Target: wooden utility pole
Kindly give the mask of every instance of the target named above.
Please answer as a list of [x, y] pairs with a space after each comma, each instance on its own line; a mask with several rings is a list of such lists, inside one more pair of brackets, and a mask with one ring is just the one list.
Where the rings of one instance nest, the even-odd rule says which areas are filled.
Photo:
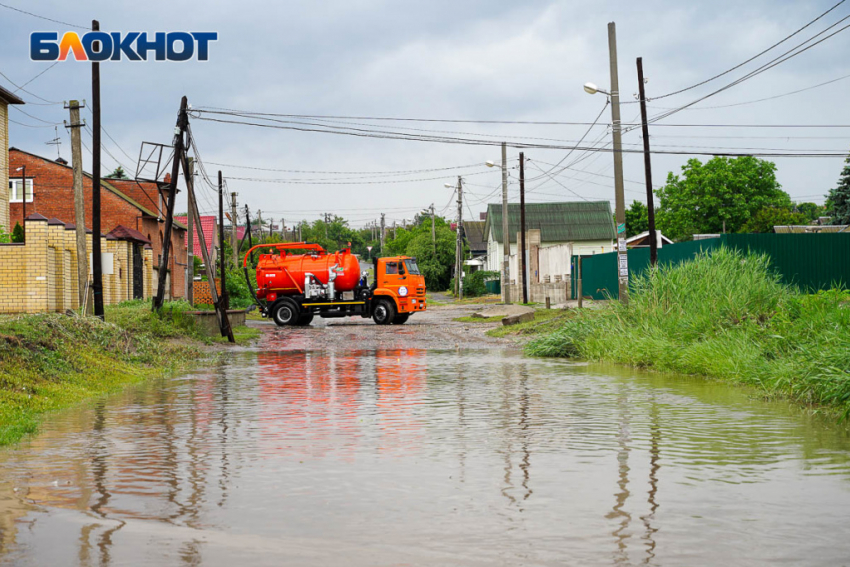
[[224, 254], [224, 229], [223, 225], [224, 217], [224, 188], [222, 172], [218, 170], [219, 198], [219, 230], [220, 252], [219, 256], [221, 291], [221, 296], [222, 309], [229, 309], [229, 299], [226, 287], [226, 264], [227, 260]]
[[618, 257], [618, 283], [619, 299], [621, 303], [628, 304], [628, 282], [629, 276], [626, 246], [624, 190], [622, 144], [621, 138], [622, 130], [620, 112], [616, 32], [615, 22], [609, 22], [608, 28], [611, 93], [613, 148], [616, 204], [615, 205], [617, 247]]
[[[188, 206], [187, 225], [188, 231], [187, 254], [187, 277], [186, 298], [190, 305], [194, 305], [194, 216], [194, 209], [192, 201], [188, 199]], [[194, 159], [190, 158], [187, 160], [188, 168], [188, 173], [187, 177], [193, 185], [194, 181]]]
[[457, 235], [456, 246], [456, 265], [455, 288], [455, 296], [458, 300], [462, 299], [463, 293], [462, 277], [463, 275], [463, 248], [462, 233], [463, 229], [462, 218], [462, 178], [458, 176], [457, 194], [458, 196], [457, 202], [458, 210], [458, 220], [456, 230]]
[[238, 223], [236, 192], [231, 192], [231, 213], [232, 217], [231, 224], [231, 243], [233, 264], [235, 269], [239, 269], [239, 262], [238, 258], [239, 252], [239, 244], [237, 231]]
[[262, 221], [261, 210], [258, 209], [258, 221], [257, 219], [258, 227], [258, 242], [260, 241], [263, 235]]
[[385, 214], [381, 212], [380, 235], [380, 248], [382, 255], [384, 251], [385, 233]]
[[639, 86], [639, 94], [641, 111], [646, 185], [649, 239], [650, 251], [650, 260], [651, 266], [656, 266], [658, 261], [657, 254], [657, 235], [655, 225], [655, 215], [652, 182], [650, 144], [647, 115], [646, 107], [645, 84], [642, 62], [642, 57], [637, 57], [637, 67]]
[[524, 153], [520, 152], [519, 156], [520, 188], [520, 227], [521, 235], [519, 244], [521, 247], [521, 267], [520, 265], [522, 284], [523, 303], [528, 304], [528, 298], [527, 275], [526, 269], [527, 265], [526, 234], [525, 185], [524, 172]]
[[[184, 139], [188, 124], [187, 105], [188, 107], [187, 97], [183, 96], [181, 102], [177, 123], [176, 132], [173, 140], [174, 152], [169, 189], [162, 247], [158, 278], [157, 292], [153, 302], [153, 311], [159, 311], [163, 305], [165, 294], [165, 290], [171, 247], [174, 211], [177, 193], [177, 182], [180, 171], [181, 162], [184, 162], [184, 174], [186, 179], [187, 189], [192, 183], [185, 152]], [[197, 226], [201, 228], [196, 203], [194, 203]], [[203, 242], [201, 235], [203, 231], [199, 230], [199, 241]]]
[[[101, 233], [101, 117], [100, 94], [100, 72], [99, 62], [92, 61], [92, 112], [93, 116], [92, 135], [92, 160], [92, 254], [93, 258], [92, 265], [93, 280], [92, 289], [95, 316], [104, 319], [104, 303], [103, 299]], [[99, 24], [98, 20], [92, 20], [92, 31], [99, 31]], [[93, 45], [94, 51], [100, 51], [100, 42], [95, 41]]]
[[[203, 230], [198, 230], [198, 236], [199, 244], [203, 255], [206, 273], [208, 278], [210, 293], [214, 303], [222, 336], [227, 336], [230, 343], [235, 343], [227, 312], [216, 289], [215, 282], [215, 274], [214, 261], [211, 257], [210, 250], [207, 246]], [[199, 210], [192, 183], [189, 182], [188, 167], [188, 161], [184, 151], [179, 153], [175, 153], [174, 159], [182, 162], [184, 175], [186, 179], [188, 198], [193, 204], [195, 219], [197, 226], [201, 226]], [[183, 100], [185, 104], [186, 99], [184, 96]]]
[[82, 154], [80, 129], [83, 125], [80, 120], [80, 110], [81, 106], [77, 100], [71, 100], [67, 107], [70, 112], [70, 127], [72, 158], [74, 194], [75, 220], [75, 229], [77, 260], [78, 298], [81, 312], [85, 314], [86, 307], [85, 303], [86, 293], [86, 288], [88, 284], [88, 258], [86, 242]]
[[502, 168], [502, 219], [503, 245], [503, 280], [502, 285], [503, 301], [506, 305], [511, 303], [510, 280], [510, 244], [509, 221], [508, 188], [507, 151], [507, 146], [504, 141], [501, 145]]

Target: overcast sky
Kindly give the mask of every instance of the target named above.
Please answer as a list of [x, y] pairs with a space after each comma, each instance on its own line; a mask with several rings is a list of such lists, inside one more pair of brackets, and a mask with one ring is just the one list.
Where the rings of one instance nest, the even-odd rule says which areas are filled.
[[[214, 107], [283, 114], [522, 121], [592, 122], [605, 106], [605, 95], [586, 95], [581, 86], [589, 80], [608, 90], [607, 22], [617, 22], [620, 75], [624, 123], [637, 118], [635, 57], [643, 56], [649, 98], [694, 84], [746, 60], [802, 26], [838, 1], [692, 1], [596, 2], [527, 0], [523, 2], [431, 0], [427, 2], [327, 0], [297, 2], [152, 0], [145, 2], [105, 1], [2, 0], [9, 5], [64, 22], [87, 26], [96, 18], [104, 31], [218, 31], [207, 63], [108, 62], [101, 65], [103, 125], [117, 143], [104, 136], [104, 146], [132, 173], [142, 141], [170, 143], [181, 95], [195, 108]], [[324, 212], [337, 213], [359, 227], [386, 213], [390, 226], [434, 203], [439, 213], [454, 214], [452, 191], [442, 185], [464, 175], [468, 204], [463, 217], [476, 219], [488, 202], [500, 202], [500, 172], [482, 165], [487, 160], [500, 161], [499, 147], [377, 139], [224, 124], [193, 119], [192, 126], [200, 153], [211, 176], [221, 168], [240, 204], [278, 219], [315, 219]], [[849, 29], [781, 65], [662, 121], [658, 124], [850, 124], [850, 78], [788, 97], [734, 107], [703, 109], [771, 97], [849, 75], [850, 33]], [[850, 152], [850, 128], [747, 129], [651, 126], [653, 149], [710, 151], [731, 148]], [[564, 163], [584, 158], [555, 180], [536, 177], [566, 156], [566, 150], [529, 149], [528, 201], [613, 200], [612, 154], [575, 152]], [[356, 121], [370, 129], [410, 128], [546, 144], [568, 145], [584, 136], [587, 126]], [[20, 86], [51, 65], [29, 60], [29, 34], [33, 31], [78, 31], [0, 7], [0, 71]], [[782, 186], [795, 200], [821, 202], [842, 171], [843, 158], [781, 158], [774, 158]], [[10, 113], [10, 119], [36, 128], [10, 123], [10, 145], [55, 158], [53, 126], [68, 117], [62, 105], [29, 104]], [[20, 96], [31, 103], [91, 98], [90, 65], [68, 59], [31, 82]], [[850, 1], [796, 37], [747, 66], [697, 89], [649, 103], [651, 116], [692, 101], [740, 77], [849, 14]], [[626, 201], [646, 199], [642, 156], [625, 155]], [[659, 186], [692, 155], [653, 155], [653, 182]], [[325, 172], [388, 172], [467, 167], [395, 176], [283, 172], [238, 167]], [[200, 193], [202, 211], [211, 211], [215, 195], [208, 188]], [[611, 140], [604, 127], [591, 130], [584, 142]], [[270, 183], [237, 178], [315, 180], [312, 184]], [[60, 125], [61, 155], [70, 160], [69, 136]], [[623, 137], [628, 149], [641, 147], [638, 129]], [[518, 200], [517, 170], [511, 170], [511, 201]], [[109, 155], [103, 155], [105, 173], [117, 165]], [[512, 168], [517, 166], [518, 149], [508, 148]], [[610, 107], [604, 109], [600, 123], [610, 123]], [[86, 171], [91, 169], [91, 155], [84, 149]], [[0, 76], [0, 84], [14, 92], [15, 87]], [[372, 184], [348, 184], [354, 177]]]

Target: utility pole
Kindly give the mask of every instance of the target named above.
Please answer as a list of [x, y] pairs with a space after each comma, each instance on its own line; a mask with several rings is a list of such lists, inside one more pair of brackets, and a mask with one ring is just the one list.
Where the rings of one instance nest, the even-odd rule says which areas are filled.
[[261, 211], [262, 210], [258, 209], [258, 242], [258, 244], [260, 239], [261, 239], [263, 235], [262, 230], [262, 220]]
[[435, 210], [433, 202], [430, 207], [432, 224], [431, 222], [433, 251], [436, 257], [436, 247], [435, 224]]
[[[173, 218], [177, 192], [177, 182], [180, 171], [181, 161], [187, 160], [184, 172], [186, 179], [187, 186], [191, 184], [190, 172], [188, 170], [188, 162], [185, 155], [184, 137], [188, 124], [187, 106], [188, 106], [187, 98], [183, 96], [181, 102], [173, 143], [174, 147], [174, 153], [165, 222], [160, 264], [159, 269], [157, 293], [153, 302], [153, 311], [159, 311], [163, 305], [171, 245], [171, 240], [173, 225]], [[196, 218], [199, 229], [201, 225], [199, 218]], [[201, 230], [199, 230], [199, 238], [202, 243], [204, 241], [200, 236]], [[98, 234], [97, 229], [94, 235], [97, 241]], [[198, 215], [197, 207], [195, 207], [195, 215]], [[94, 144], [99, 147], [99, 140]]]
[[286, 241], [285, 228], [285, 218], [282, 217], [280, 220], [281, 224], [280, 227], [281, 237], [284, 242]]
[[[93, 160], [92, 165], [92, 234], [93, 278], [92, 291], [95, 316], [104, 319], [103, 285], [102, 280], [101, 219], [101, 119], [100, 96], [100, 72], [99, 62], [92, 61], [92, 111], [93, 117], [92, 134], [93, 138], [92, 153]], [[99, 31], [99, 24], [98, 20], [92, 20], [92, 31]], [[99, 51], [101, 47], [100, 42], [96, 41], [93, 45], [94, 51]]]
[[80, 129], [83, 125], [80, 120], [80, 110], [81, 106], [77, 100], [71, 100], [67, 106], [70, 112], [70, 127], [73, 174], [76, 248], [78, 260], [77, 264], [78, 296], [81, 313], [85, 314], [86, 310], [85, 300], [86, 296], [86, 288], [88, 284], [88, 258], [85, 234], [85, 214], [83, 180], [83, 167]]
[[459, 300], [462, 299], [463, 289], [462, 283], [463, 267], [463, 251], [462, 233], [463, 229], [462, 218], [462, 178], [458, 176], [457, 194], [458, 218], [457, 226], [456, 255], [455, 297]]
[[226, 259], [224, 255], [224, 229], [223, 225], [224, 217], [224, 186], [222, 173], [220, 169], [218, 172], [219, 192], [219, 232], [220, 248], [221, 252], [219, 256], [221, 291], [221, 296], [222, 309], [226, 310], [229, 309], [229, 299], [226, 287]]
[[[188, 230], [187, 255], [187, 278], [186, 298], [190, 305], [194, 305], [194, 247], [194, 212], [193, 201], [189, 198], [188, 205], [187, 226]], [[188, 168], [188, 173], [187, 178], [193, 185], [194, 181], [194, 159], [190, 158], [187, 160]]]
[[[214, 261], [211, 257], [210, 250], [207, 246], [203, 230], [198, 230], [198, 236], [199, 244], [204, 258], [205, 270], [207, 274], [211, 296], [215, 305], [218, 322], [222, 336], [227, 336], [230, 343], [235, 343], [227, 312], [215, 286], [215, 272]], [[174, 156], [175, 161], [182, 162], [189, 200], [193, 202], [193, 208], [197, 226], [201, 227], [200, 216], [193, 186], [190, 180], [188, 162], [185, 152], [181, 151]], [[183, 97], [183, 108], [186, 108], [186, 97]], [[174, 199], [170, 199], [169, 204], [173, 203]]]
[[638, 57], [636, 62], [638, 75], [640, 104], [642, 120], [642, 127], [647, 198], [648, 223], [650, 252], [650, 260], [651, 266], [656, 266], [658, 261], [657, 254], [657, 235], [655, 225], [655, 215], [652, 182], [650, 143], [646, 108], [645, 83], [643, 71], [642, 58]]
[[501, 145], [502, 159], [502, 216], [503, 246], [503, 281], [502, 285], [503, 297], [504, 304], [511, 304], [510, 280], [510, 245], [509, 222], [508, 187], [507, 152], [507, 145], [504, 141]]
[[520, 221], [521, 238], [517, 245], [521, 245], [521, 265], [522, 291], [523, 303], [528, 304], [528, 298], [527, 275], [526, 269], [527, 265], [526, 234], [525, 197], [524, 162], [524, 153], [520, 152], [519, 156], [520, 186]]
[[380, 245], [381, 253], [385, 252], [384, 251], [385, 233], [385, 214], [381, 213], [380, 236]]
[[615, 186], [615, 202], [616, 229], [618, 260], [618, 278], [619, 298], [621, 303], [628, 304], [628, 282], [629, 276], [626, 246], [624, 190], [620, 107], [616, 35], [616, 26], [614, 22], [609, 22], [608, 28], [611, 92], [613, 147]]
[[238, 194], [235, 192], [231, 192], [231, 216], [232, 214], [231, 243], [233, 264], [235, 269], [239, 269], [239, 263], [238, 259], [239, 251], [239, 244], [237, 232], [238, 223], [237, 204], [236, 198]]

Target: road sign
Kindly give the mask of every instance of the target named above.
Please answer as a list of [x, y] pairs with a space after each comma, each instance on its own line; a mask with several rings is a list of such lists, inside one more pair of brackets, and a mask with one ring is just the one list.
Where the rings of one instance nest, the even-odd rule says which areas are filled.
[[618, 224], [617, 229], [617, 233], [620, 234], [625, 233], [626, 231], [626, 227], [624, 223], [620, 223], [622, 224]]

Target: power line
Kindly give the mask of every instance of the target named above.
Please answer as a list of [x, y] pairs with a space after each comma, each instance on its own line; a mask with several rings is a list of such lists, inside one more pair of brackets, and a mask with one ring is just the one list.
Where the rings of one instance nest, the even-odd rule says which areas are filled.
[[[44, 98], [32, 92], [25, 89], [21, 86], [18, 85], [13, 81], [6, 75], [0, 71], [0, 75], [4, 78], [18, 90], [20, 90], [37, 98], [41, 100], [50, 105], [56, 105], [63, 104], [62, 102], [52, 101]], [[27, 84], [42, 74], [43, 72], [38, 75], [26, 83]]]
[[78, 25], [47, 17], [43, 16], [30, 12], [2, 3], [0, 3], [0, 7], [2, 7], [27, 15], [44, 20], [80, 29], [89, 30], [91, 29], [88, 27]]
[[845, 0], [840, 1], [824, 12], [791, 34], [761, 52], [741, 63], [714, 76], [693, 85], [662, 95], [654, 97], [649, 100], [656, 100], [679, 94], [696, 88], [723, 76], [742, 67], [777, 47], [806, 29], [845, 2]]
[[306, 174], [345, 175], [380, 176], [398, 176], [410, 174], [465, 169], [476, 167], [484, 167], [484, 163], [480, 163], [458, 166], [413, 170], [383, 171], [334, 171], [312, 170], [299, 170], [268, 168], [213, 162], [206, 162], [212, 165], [217, 165], [223, 167], [264, 171]]

